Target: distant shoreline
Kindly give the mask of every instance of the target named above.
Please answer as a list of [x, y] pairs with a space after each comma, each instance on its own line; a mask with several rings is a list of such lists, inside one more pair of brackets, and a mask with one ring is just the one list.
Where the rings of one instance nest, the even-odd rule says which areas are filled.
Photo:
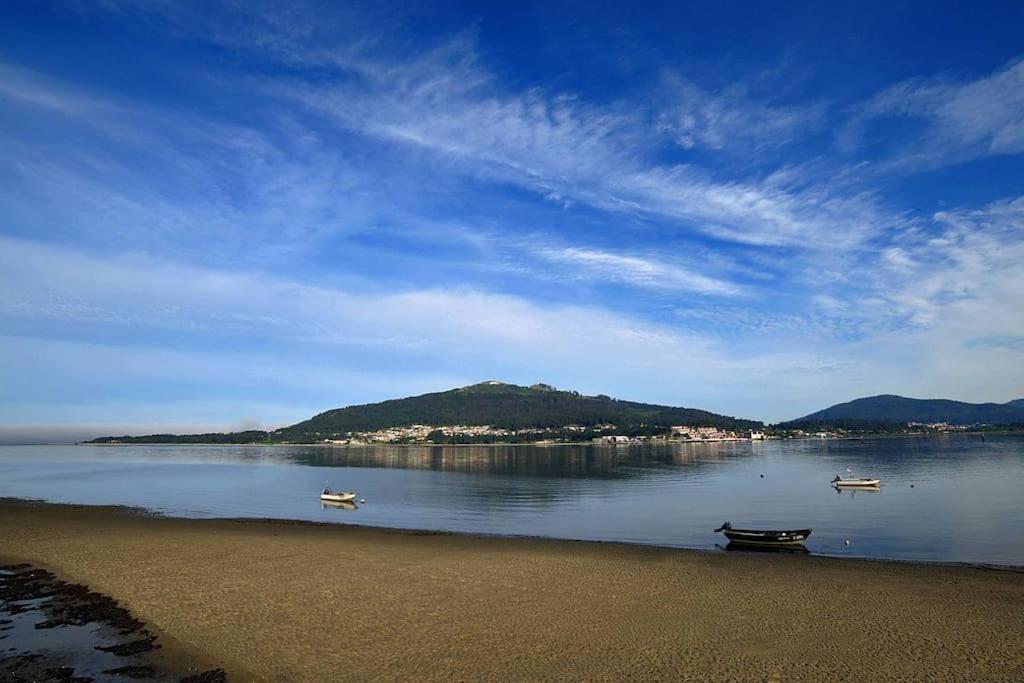
[[650, 445], [673, 444], [728, 444], [803, 441], [851, 441], [904, 438], [1024, 434], [1024, 430], [1018, 429], [1005, 430], [931, 432], [853, 435], [830, 437], [804, 436], [758, 440], [745, 439], [725, 440], [660, 440], [618, 444], [596, 443], [591, 441], [561, 442], [542, 441], [528, 442], [432, 443], [402, 443], [374, 442], [345, 444], [314, 442], [309, 443], [263, 442], [230, 443], [212, 442], [154, 441], [120, 442], [99, 442], [85, 441], [63, 444], [8, 444], [13, 445], [73, 445], [96, 446], [130, 446], [149, 445], [249, 447], [254, 446], [344, 448], [381, 447], [488, 447], [503, 446], [512, 447], [595, 446], [614, 449]]

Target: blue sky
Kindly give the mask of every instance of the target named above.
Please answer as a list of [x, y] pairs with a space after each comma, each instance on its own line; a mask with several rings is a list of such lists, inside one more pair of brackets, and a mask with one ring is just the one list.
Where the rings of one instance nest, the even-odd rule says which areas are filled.
[[1024, 393], [1024, 5], [909, 3], [494, 3], [194, 3], [112, 1], [97, 3], [4, 3], [0, 13], [0, 420], [4, 433], [78, 433], [277, 426], [331, 407], [438, 390], [488, 379], [558, 386], [777, 422], [856, 396], [884, 393], [1002, 402]]

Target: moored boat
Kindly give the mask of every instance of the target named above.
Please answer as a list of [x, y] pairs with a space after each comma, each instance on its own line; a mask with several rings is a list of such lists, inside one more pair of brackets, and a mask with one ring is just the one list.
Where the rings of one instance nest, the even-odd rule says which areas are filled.
[[722, 526], [715, 530], [716, 533], [721, 532], [728, 538], [730, 542], [739, 545], [745, 545], [761, 547], [788, 547], [802, 545], [813, 529], [773, 530], [741, 529], [733, 528], [730, 522], [725, 522]]
[[357, 495], [357, 492], [348, 492], [332, 491], [326, 488], [325, 487], [320, 495], [320, 500], [323, 501], [339, 503], [354, 501]]
[[881, 484], [879, 479], [863, 478], [853, 478], [843, 479], [841, 476], [837, 475], [831, 482], [835, 487], [877, 487]]

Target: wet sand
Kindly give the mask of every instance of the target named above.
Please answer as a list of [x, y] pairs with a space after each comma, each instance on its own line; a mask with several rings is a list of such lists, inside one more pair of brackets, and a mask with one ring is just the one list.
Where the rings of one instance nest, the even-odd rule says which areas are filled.
[[999, 680], [1024, 681], [1024, 573], [981, 569], [754, 554], [692, 552], [604, 544], [415, 533], [281, 521], [191, 520], [151, 517], [124, 510], [0, 501], [0, 563], [29, 562], [118, 600], [160, 638], [166, 649], [227, 670], [230, 680], [610, 679], [669, 680]]
[[72, 681], [80, 683], [102, 680], [137, 680], [184, 683], [224, 683], [224, 670], [209, 669], [202, 670], [191, 663], [160, 656], [161, 642], [126, 609], [107, 596], [93, 592], [82, 586], [61, 581], [48, 571], [22, 564], [18, 565], [0, 565], [0, 681]]

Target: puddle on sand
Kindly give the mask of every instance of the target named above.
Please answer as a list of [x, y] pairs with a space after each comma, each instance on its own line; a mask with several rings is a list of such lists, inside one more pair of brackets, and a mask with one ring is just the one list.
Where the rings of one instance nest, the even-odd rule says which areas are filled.
[[21, 564], [0, 567], [0, 681], [7, 683], [22, 681], [64, 681], [77, 683], [116, 680], [174, 681], [184, 683], [221, 683], [227, 679], [221, 669], [175, 671], [156, 661], [153, 652], [160, 647], [156, 637], [126, 610], [109, 597], [90, 591], [86, 587], [61, 581], [48, 571]]

